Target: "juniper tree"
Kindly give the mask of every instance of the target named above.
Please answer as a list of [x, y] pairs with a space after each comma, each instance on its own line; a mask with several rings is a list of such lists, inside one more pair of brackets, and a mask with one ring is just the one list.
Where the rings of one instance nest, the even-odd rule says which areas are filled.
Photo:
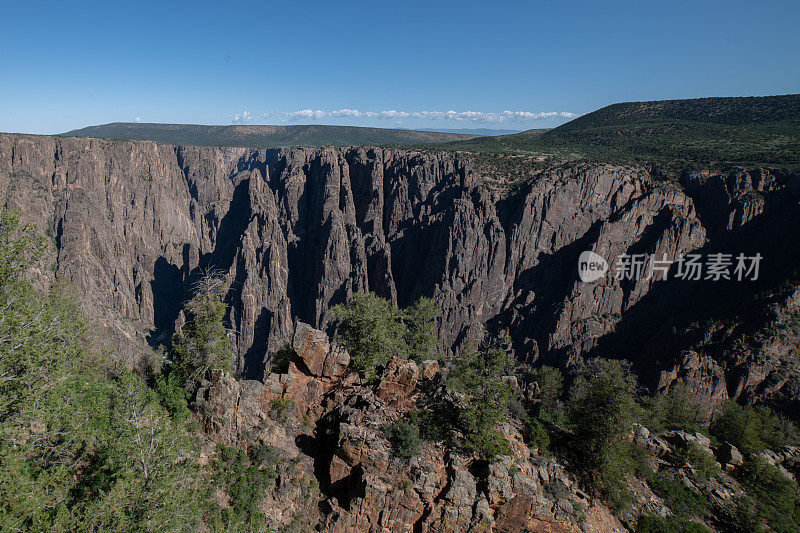
[[512, 365], [512, 360], [506, 351], [497, 347], [479, 350], [472, 347], [465, 351], [457, 361], [447, 381], [449, 387], [466, 395], [466, 404], [460, 409], [458, 418], [464, 432], [467, 447], [485, 457], [490, 458], [508, 451], [508, 444], [498, 427], [505, 417], [505, 413], [512, 395], [510, 387], [502, 381], [502, 377], [507, 374]]
[[375, 377], [376, 371], [384, 366], [394, 357], [405, 359], [413, 359], [418, 362], [430, 358], [439, 358], [438, 341], [433, 330], [436, 319], [441, 315], [441, 311], [430, 299], [421, 298], [405, 309], [400, 309], [389, 301], [371, 293], [359, 293], [354, 295], [348, 303], [332, 307], [329, 312], [329, 318], [335, 325], [338, 339], [347, 349], [351, 357], [351, 366], [363, 376], [369, 378]]
[[568, 417], [573, 431], [573, 443], [578, 453], [578, 463], [589, 476], [594, 486], [615, 506], [620, 507], [627, 501], [628, 493], [624, 479], [625, 474], [632, 469], [632, 446], [628, 438], [641, 414], [641, 409], [637, 403], [636, 380], [632, 373], [628, 362], [616, 360], [594, 359], [584, 364], [571, 388], [567, 408]]
[[185, 304], [184, 311], [188, 319], [181, 331], [173, 336], [171, 352], [172, 362], [171, 369], [183, 380], [198, 381], [207, 377], [213, 369], [229, 370], [232, 362], [233, 355], [227, 329], [224, 324], [226, 308], [223, 298], [226, 288], [224, 281], [217, 275], [212, 272], [205, 275], [199, 282], [194, 297]]

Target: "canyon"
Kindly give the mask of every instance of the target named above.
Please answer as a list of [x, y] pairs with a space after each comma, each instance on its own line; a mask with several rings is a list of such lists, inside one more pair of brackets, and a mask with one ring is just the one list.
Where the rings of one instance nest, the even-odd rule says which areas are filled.
[[[520, 366], [515, 375], [490, 377], [509, 387], [518, 412], [543, 401], [539, 384], [526, 379], [525, 370], [545, 364], [562, 370], [567, 379], [594, 357], [626, 359], [648, 393], [689, 390], [698, 402], [704, 426], [730, 400], [766, 404], [787, 417], [796, 417], [800, 395], [800, 235], [795, 230], [800, 214], [800, 174], [784, 169], [709, 166], [672, 173], [657, 165], [551, 161], [526, 157], [481, 157], [468, 153], [371, 147], [254, 149], [178, 146], [148, 142], [0, 134], [0, 202], [51, 241], [27, 275], [41, 291], [66, 279], [98, 332], [117, 370], [134, 366], [147, 376], [157, 350], [185, 325], [184, 307], [206, 275], [224, 279], [225, 320], [234, 355], [230, 369], [216, 369], [188, 390], [191, 426], [199, 444], [198, 467], [212, 471], [222, 449], [263, 450], [276, 477], [260, 496], [259, 508], [271, 526], [287, 531], [615, 531], [636, 530], [641, 516], [680, 516], [680, 509], [650, 482], [629, 477], [630, 505], [618, 510], [589, 492], [568, 451], [574, 434], [552, 422], [546, 427], [556, 454], [536, 446], [522, 417], [506, 413], [497, 430], [509, 447], [503, 455], [487, 458], [458, 446], [459, 429], [441, 427], [450, 437], [423, 441], [415, 455], [401, 455], [386, 431], [428, 409], [459, 410], [466, 399], [447, 385], [450, 359], [487, 338], [504, 339]], [[330, 308], [368, 290], [402, 307], [429, 296], [443, 312], [434, 325], [445, 358], [440, 361], [391, 359], [372, 382], [351, 371], [350, 356], [330, 327]], [[647, 469], [678, 479], [716, 511], [697, 518], [724, 531], [725, 511], [747, 496], [736, 475], [743, 463], [738, 449], [691, 429], [650, 430], [637, 423], [629, 439], [647, 454]], [[679, 258], [690, 254], [762, 257], [757, 275], [681, 279]], [[789, 445], [757, 455], [793, 480], [800, 460], [800, 449]], [[600, 257], [610, 269], [593, 282], [582, 281], [578, 259], [588, 250]], [[704, 480], [695, 466], [680, 459], [689, 449], [710, 458], [720, 473]], [[642, 276], [615, 275], [621, 257], [642, 257]], [[231, 496], [218, 486], [212, 498], [225, 510]], [[673, 263], [657, 272], [656, 259]]]
[[[180, 310], [202, 272], [216, 271], [228, 281], [229, 320], [236, 352], [234, 375], [263, 380], [269, 373], [271, 355], [289, 341], [297, 320], [325, 330], [328, 309], [360, 291], [371, 291], [403, 307], [422, 296], [430, 296], [444, 310], [437, 330], [447, 349], [455, 352], [486, 334], [509, 333], [518, 360], [566, 368], [583, 358], [599, 355], [630, 359], [645, 384], [655, 390], [682, 380], [703, 393], [710, 411], [726, 398], [765, 399], [785, 410], [794, 405], [798, 385], [796, 332], [776, 340], [774, 329], [795, 319], [799, 303], [793, 278], [800, 264], [797, 227], [800, 178], [797, 173], [765, 168], [685, 171], [681, 176], [667, 176], [657, 168], [582, 162], [530, 167], [528, 178], [515, 180], [474, 163], [469, 154], [372, 148], [267, 149], [188, 147], [139, 141], [0, 135], [0, 199], [53, 240], [51, 254], [34, 276], [43, 287], [59, 276], [73, 283], [87, 311], [111, 330], [132, 363], [148, 341], [152, 347], [166, 342], [183, 321]], [[577, 259], [583, 250], [593, 250], [613, 264], [617, 255], [638, 253], [673, 259], [688, 253], [761, 253], [764, 257], [758, 281], [624, 279], [609, 275], [591, 284], [579, 281]], [[697, 327], [697, 321], [719, 323], [714, 329]]]

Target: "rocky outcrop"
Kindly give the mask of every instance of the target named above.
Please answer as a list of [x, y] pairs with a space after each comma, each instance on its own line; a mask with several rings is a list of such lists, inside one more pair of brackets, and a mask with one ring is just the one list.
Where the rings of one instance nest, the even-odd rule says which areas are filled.
[[[441, 442], [424, 442], [419, 454], [409, 457], [399, 456], [384, 433], [384, 427], [417, 408], [416, 399], [419, 394], [417, 365], [410, 361], [394, 359], [376, 384], [368, 385], [345, 374], [331, 378], [310, 373], [309, 367], [293, 365], [304, 357], [300, 352], [292, 353], [289, 374], [270, 374], [264, 382], [234, 379], [228, 374], [216, 373], [210, 381], [202, 381], [193, 401], [193, 410], [210, 443], [204, 448], [206, 456], [213, 455], [215, 443], [243, 447], [267, 445], [274, 453], [278, 482], [264, 494], [264, 506], [273, 528], [301, 524], [303, 529], [333, 532], [371, 531], [414, 532], [460, 532], [623, 531], [622, 526], [606, 507], [591, 501], [578, 487], [572, 476], [554, 458], [541, 455], [525, 446], [518, 429], [511, 421], [502, 427], [512, 453], [490, 462]], [[327, 346], [332, 353], [340, 349], [321, 332], [298, 323], [293, 338], [307, 339], [297, 347]]]
[[295, 330], [292, 343], [292, 348], [306, 370], [313, 376], [338, 377], [345, 373], [350, 362], [350, 356], [346, 350], [337, 345], [331, 345], [327, 336], [324, 332], [315, 329], [306, 323], [299, 322]]
[[666, 387], [676, 380], [693, 383], [708, 393], [710, 409], [726, 396], [785, 398], [797, 383], [791, 354], [765, 346], [759, 367], [712, 339], [719, 351], [698, 362], [680, 355], [698, 345], [685, 331], [698, 316], [716, 316], [757, 291], [754, 285], [662, 282], [657, 274], [630, 281], [610, 274], [590, 284], [579, 281], [576, 264], [581, 251], [594, 250], [613, 266], [620, 253], [672, 259], [691, 251], [765, 252], [760, 289], [780, 284], [798, 264], [798, 237], [786, 232], [798, 218], [798, 175], [767, 170], [688, 173], [678, 180], [663, 180], [655, 170], [603, 164], [562, 164], [527, 172], [531, 179], [512, 184], [503, 173], [477, 169], [466, 154], [412, 152], [382, 148], [271, 149], [175, 147], [148, 142], [0, 135], [0, 205], [21, 210], [25, 218], [54, 239], [53, 271], [43, 268], [36, 275], [42, 286], [59, 276], [73, 281], [87, 308], [129, 345], [145, 336], [152, 346], [166, 341], [181, 322], [180, 309], [197, 277], [213, 269], [228, 281], [229, 320], [237, 353], [234, 374], [265, 381], [272, 353], [289, 343], [309, 344], [298, 364], [315, 376], [331, 378], [343, 372], [345, 354], [328, 353], [312, 339], [293, 338], [295, 320], [325, 330], [328, 309], [358, 291], [373, 291], [403, 306], [426, 294], [443, 307], [439, 336], [454, 350], [487, 329], [511, 334], [518, 359], [566, 366], [589, 354], [630, 358], [648, 385]]
[[420, 372], [417, 365], [414, 361], [404, 360], [395, 357], [387, 364], [383, 373], [377, 390], [377, 394], [381, 399], [390, 403], [400, 402], [411, 394], [416, 389], [419, 379]]
[[661, 372], [658, 388], [659, 391], [667, 392], [681, 382], [689, 390], [696, 394], [700, 405], [703, 409], [706, 420], [710, 420], [712, 415], [720, 409], [729, 396], [728, 395], [724, 372], [720, 364], [715, 361], [710, 356], [692, 351], [682, 353], [683, 357], [671, 370]]

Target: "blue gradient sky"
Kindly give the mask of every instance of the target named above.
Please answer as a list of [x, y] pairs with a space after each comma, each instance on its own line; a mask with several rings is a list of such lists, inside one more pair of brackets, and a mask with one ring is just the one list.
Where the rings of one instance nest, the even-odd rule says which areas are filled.
[[[586, 2], [435, 2], [306, 2], [302, 4], [163, 2], [3, 2], [0, 35], [0, 131], [54, 133], [93, 124], [122, 121], [228, 124], [236, 120], [249, 123], [316, 123], [370, 125], [384, 127], [522, 129], [553, 126], [568, 119], [564, 116], [537, 118], [539, 113], [584, 113], [618, 101], [800, 93], [800, 41], [797, 37], [800, 2], [794, 1]], [[527, 119], [508, 119], [503, 111], [532, 113]], [[318, 111], [318, 118], [297, 115], [300, 110]], [[455, 119], [435, 114], [455, 110]]]

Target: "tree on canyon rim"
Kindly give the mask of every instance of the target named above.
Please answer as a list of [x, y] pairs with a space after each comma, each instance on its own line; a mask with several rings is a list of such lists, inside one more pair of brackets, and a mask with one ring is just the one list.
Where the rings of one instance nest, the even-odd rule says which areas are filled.
[[376, 372], [387, 364], [392, 358], [411, 359], [420, 362], [426, 359], [439, 359], [439, 345], [434, 330], [435, 321], [441, 314], [441, 309], [429, 298], [421, 298], [405, 309], [401, 309], [373, 293], [356, 293], [348, 303], [335, 306], [330, 309], [329, 316], [336, 327], [336, 336], [350, 354], [352, 367], [368, 380], [376, 377]]
[[226, 307], [223, 298], [227, 287], [221, 277], [212, 271], [204, 275], [197, 285], [196, 295], [183, 307], [188, 319], [181, 331], [173, 336], [171, 351], [172, 360], [171, 369], [183, 380], [199, 381], [209, 376], [212, 370], [229, 370], [233, 357], [228, 332], [224, 325]]

